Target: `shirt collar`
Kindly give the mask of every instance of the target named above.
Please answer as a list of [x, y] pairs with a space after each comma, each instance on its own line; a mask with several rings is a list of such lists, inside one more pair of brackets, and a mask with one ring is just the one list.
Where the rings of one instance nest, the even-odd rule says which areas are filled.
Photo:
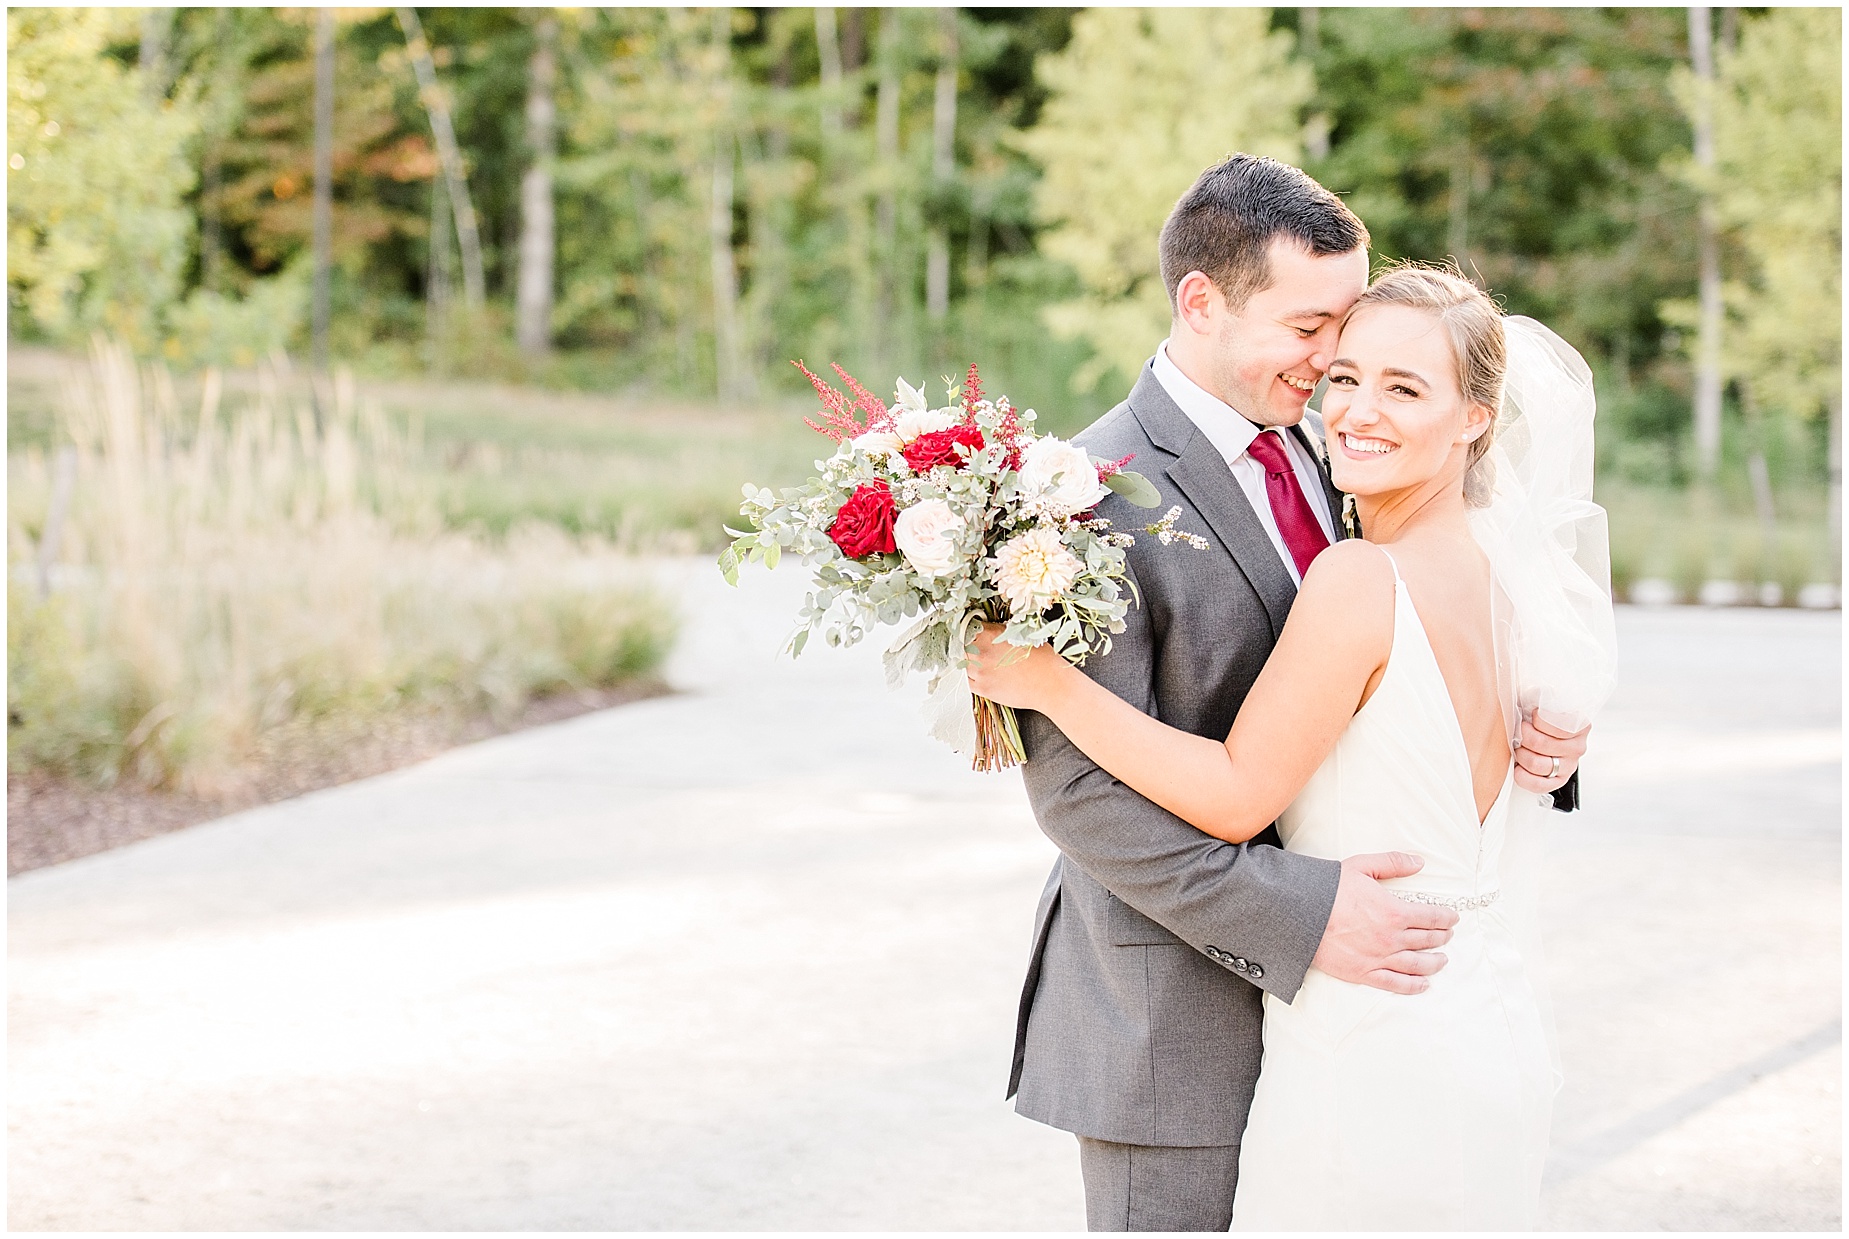
[[1152, 366], [1155, 377], [1181, 410], [1209, 440], [1229, 464], [1245, 454], [1261, 429], [1189, 378], [1170, 360], [1165, 339], [1153, 357]]

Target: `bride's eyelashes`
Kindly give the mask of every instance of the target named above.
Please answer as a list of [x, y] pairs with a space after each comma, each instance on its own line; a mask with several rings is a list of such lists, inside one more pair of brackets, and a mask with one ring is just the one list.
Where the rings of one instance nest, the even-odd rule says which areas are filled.
[[[1359, 380], [1350, 373], [1332, 373], [1328, 375], [1329, 385], [1349, 388], [1359, 388]], [[1422, 398], [1426, 393], [1415, 387], [1402, 383], [1389, 384], [1386, 390], [1413, 399]]]

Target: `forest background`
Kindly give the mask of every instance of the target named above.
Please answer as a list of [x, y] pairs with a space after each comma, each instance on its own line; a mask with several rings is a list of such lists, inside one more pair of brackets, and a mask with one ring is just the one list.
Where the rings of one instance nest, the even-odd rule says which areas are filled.
[[[1372, 230], [1375, 260], [1454, 261], [1507, 305], [1551, 324], [1591, 361], [1599, 386], [1599, 497], [1612, 513], [1615, 584], [1636, 598], [1835, 605], [1840, 574], [1840, 12], [1822, 9], [1069, 9], [12, 9], [8, 13], [9, 562], [11, 758], [65, 777], [221, 790], [280, 727], [449, 692], [504, 711], [563, 688], [610, 687], [645, 673], [668, 640], [653, 602], [607, 583], [623, 553], [716, 548], [742, 482], [798, 481], [818, 449], [794, 415], [808, 389], [788, 360], [841, 364], [875, 388], [983, 367], [986, 387], [1039, 410], [1042, 429], [1074, 431], [1117, 401], [1167, 328], [1153, 242], [1168, 208], [1202, 168], [1237, 149], [1295, 162], [1345, 198]], [[526, 581], [526, 619], [491, 618], [494, 589], [456, 602], [457, 578]], [[206, 584], [212, 564], [302, 565], [289, 585]], [[126, 602], [107, 570], [161, 559], [191, 565]], [[350, 596], [349, 621], [289, 629], [277, 590], [315, 609]], [[346, 529], [350, 558], [326, 553], [333, 528]], [[63, 361], [100, 340], [81, 373]]]

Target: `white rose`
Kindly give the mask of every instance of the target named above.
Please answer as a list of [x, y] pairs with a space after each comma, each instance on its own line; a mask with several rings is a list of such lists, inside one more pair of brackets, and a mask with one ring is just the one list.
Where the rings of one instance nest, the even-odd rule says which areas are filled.
[[923, 434], [948, 429], [959, 421], [959, 411], [952, 408], [932, 410], [907, 406], [896, 419], [895, 431], [902, 444], [909, 444]]
[[1097, 470], [1088, 453], [1081, 448], [1052, 436], [1046, 436], [1037, 440], [1025, 453], [1020, 467], [1021, 489], [1028, 494], [1041, 496], [1052, 507], [1067, 515], [1091, 509], [1109, 493], [1109, 488], [1098, 479]]
[[895, 541], [915, 571], [928, 577], [945, 575], [961, 561], [955, 539], [966, 523], [943, 500], [924, 500], [898, 513], [894, 528]]
[[1040, 526], [1001, 544], [992, 563], [997, 587], [1016, 616], [1041, 613], [1069, 589], [1084, 566], [1064, 545], [1057, 531], [1047, 526]]
[[869, 431], [852, 440], [853, 446], [868, 454], [877, 458], [884, 457], [889, 458], [899, 456], [904, 444], [898, 435], [889, 431]]

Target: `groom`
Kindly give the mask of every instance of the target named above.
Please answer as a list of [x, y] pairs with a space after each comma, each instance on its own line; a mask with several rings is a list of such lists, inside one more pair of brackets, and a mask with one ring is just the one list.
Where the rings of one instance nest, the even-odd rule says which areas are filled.
[[[1341, 979], [1408, 994], [1425, 989], [1458, 917], [1451, 909], [1397, 901], [1378, 882], [1418, 872], [1420, 860], [1403, 854], [1356, 856], [1341, 863], [1284, 851], [1273, 829], [1242, 846], [1220, 842], [1167, 813], [1101, 771], [1040, 715], [1022, 712], [1026, 787], [1039, 824], [1061, 851], [1038, 908], [1009, 1089], [1020, 1114], [1078, 1135], [1090, 1230], [1227, 1230], [1242, 1136], [1260, 1065], [1263, 992], [1291, 1000], [1311, 965]], [[1319, 441], [1302, 429], [1308, 398], [1328, 367], [1343, 317], [1368, 283], [1368, 231], [1340, 200], [1299, 170], [1272, 160], [1239, 154], [1204, 172], [1174, 208], [1160, 234], [1160, 262], [1173, 313], [1170, 333], [1123, 402], [1077, 438], [1096, 458], [1128, 457], [1181, 512], [1177, 528], [1209, 539], [1207, 550], [1140, 536], [1127, 556], [1141, 599], [1107, 657], [1090, 659], [1085, 670], [1120, 696], [1178, 728], [1223, 739], [1278, 637], [1309, 561], [1341, 533], [1340, 496], [1329, 483]], [[1571, 809], [1583, 736], [1556, 736], [1524, 725], [1517, 781]], [[1115, 496], [1098, 509], [1120, 529], [1137, 530], [1148, 520]]]

